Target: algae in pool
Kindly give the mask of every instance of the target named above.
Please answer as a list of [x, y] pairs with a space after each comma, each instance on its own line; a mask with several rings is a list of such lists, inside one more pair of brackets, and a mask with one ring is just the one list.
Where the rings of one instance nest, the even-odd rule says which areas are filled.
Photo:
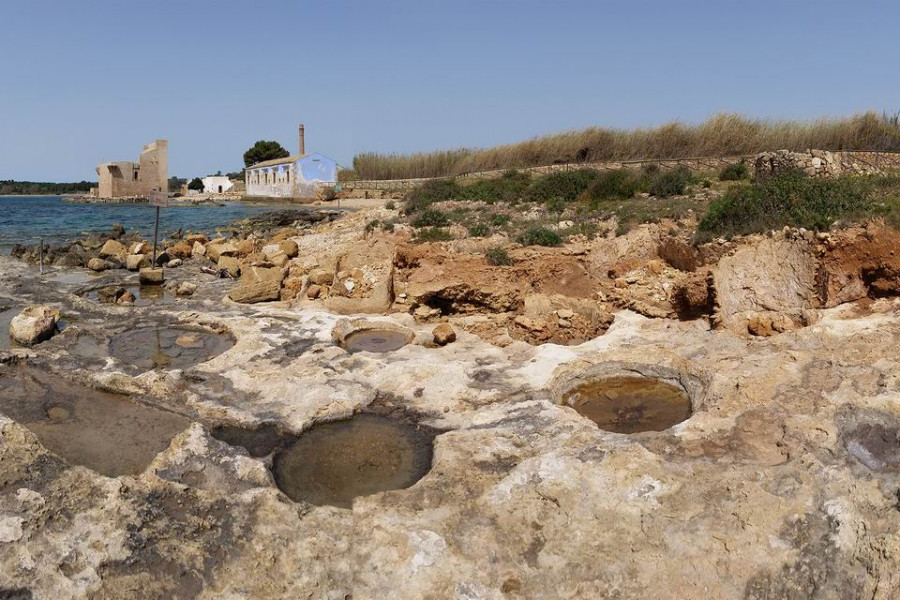
[[32, 368], [17, 367], [0, 372], [0, 412], [17, 421], [34, 433], [43, 446], [72, 464], [82, 465], [109, 477], [138, 473], [144, 470], [158, 453], [166, 449], [174, 436], [187, 428], [190, 422], [186, 417], [139, 403], [125, 396], [103, 392], [75, 384]]
[[388, 329], [365, 329], [349, 334], [345, 339], [343, 344], [346, 349], [351, 352], [359, 352], [363, 351], [376, 352], [387, 352], [394, 351], [404, 346], [408, 343], [408, 338], [405, 333]]
[[354, 498], [389, 490], [408, 488], [423, 477], [431, 469], [433, 431], [400, 422], [391, 418], [373, 415], [359, 415], [348, 420], [318, 425], [303, 433], [292, 446], [275, 455], [273, 470], [277, 486], [293, 500], [349, 508]]
[[564, 404], [573, 408], [582, 415], [592, 420], [603, 430], [628, 434], [649, 431], [662, 431], [690, 417], [692, 412], [691, 400], [683, 389], [656, 379], [634, 376], [617, 376], [584, 383], [565, 393]]
[[110, 355], [125, 363], [142, 370], [149, 370], [157, 368], [175, 368], [182, 369], [202, 363], [226, 351], [235, 344], [230, 335], [182, 327], [158, 327], [127, 331], [116, 336], [111, 340], [109, 348]]

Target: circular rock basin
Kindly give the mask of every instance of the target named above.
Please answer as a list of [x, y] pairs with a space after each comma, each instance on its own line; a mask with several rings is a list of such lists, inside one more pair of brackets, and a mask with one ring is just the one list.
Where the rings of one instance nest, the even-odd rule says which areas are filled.
[[103, 392], [71, 382], [34, 367], [16, 367], [0, 370], [0, 412], [14, 419], [34, 433], [43, 446], [72, 464], [85, 466], [106, 476], [132, 475], [142, 472], [158, 453], [166, 449], [172, 438], [191, 424], [186, 417], [136, 401], [127, 396]]
[[363, 351], [374, 352], [388, 352], [397, 350], [407, 344], [409, 340], [407, 334], [400, 331], [387, 329], [365, 329], [350, 333], [343, 341], [344, 348], [351, 352], [359, 352]]
[[426, 428], [421, 428], [386, 417], [371, 415], [358, 415], [350, 419], [316, 426], [301, 435], [293, 445], [275, 455], [273, 467], [274, 477], [279, 488], [294, 501], [303, 501], [318, 505], [329, 505], [350, 508], [354, 498], [384, 491], [407, 488], [423, 477], [431, 468], [434, 432]]
[[601, 429], [612, 432], [629, 434], [647, 431], [662, 431], [689, 418], [692, 413], [692, 402], [687, 393], [680, 387], [657, 379], [630, 375], [620, 375], [584, 382], [563, 394], [563, 403], [596, 423]]
[[235, 344], [230, 335], [195, 328], [160, 326], [150, 328], [127, 331], [113, 337], [109, 346], [110, 355], [122, 362], [142, 370], [161, 368], [174, 368], [183, 369], [205, 362], [229, 349]]

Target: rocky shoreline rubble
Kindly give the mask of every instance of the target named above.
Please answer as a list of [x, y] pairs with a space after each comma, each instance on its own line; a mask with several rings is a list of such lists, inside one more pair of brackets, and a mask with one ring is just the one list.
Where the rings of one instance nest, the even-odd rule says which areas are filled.
[[[895, 337], [900, 334], [900, 234], [876, 220], [821, 235], [796, 228], [693, 245], [696, 217], [640, 225], [627, 232], [575, 238], [556, 248], [521, 245], [499, 236], [419, 243], [401, 222], [388, 231], [367, 226], [398, 218], [398, 209], [379, 207], [340, 215], [316, 213], [314, 222], [283, 214], [237, 225], [232, 235], [215, 238], [188, 233], [166, 241], [159, 256], [166, 276], [163, 286], [139, 286], [138, 273], [150, 260], [146, 241], [119, 230], [51, 252], [54, 269], [42, 277], [28, 261], [32, 248], [0, 259], [0, 305], [54, 326], [51, 334], [0, 352], [0, 592], [25, 597], [444, 598], [627, 597], [893, 597], [899, 589], [900, 385]], [[660, 409], [642, 401], [622, 406], [605, 430], [586, 404], [583, 391], [614, 379], [622, 402], [634, 381], [663, 385], [687, 404], [663, 431], [639, 427]], [[297, 440], [331, 440], [315, 428], [338, 423], [365, 447], [328, 448], [321, 465], [302, 460]], [[328, 475], [347, 471], [395, 478], [348, 491]], [[485, 253], [502, 243], [513, 264], [490, 265]], [[64, 265], [71, 261], [103, 268], [76, 271]]]

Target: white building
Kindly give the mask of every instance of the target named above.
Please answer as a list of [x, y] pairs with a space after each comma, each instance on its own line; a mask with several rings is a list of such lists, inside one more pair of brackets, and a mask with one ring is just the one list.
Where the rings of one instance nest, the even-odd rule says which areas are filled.
[[209, 176], [201, 179], [204, 187], [204, 193], [211, 194], [222, 193], [230, 191], [235, 185], [225, 176]]

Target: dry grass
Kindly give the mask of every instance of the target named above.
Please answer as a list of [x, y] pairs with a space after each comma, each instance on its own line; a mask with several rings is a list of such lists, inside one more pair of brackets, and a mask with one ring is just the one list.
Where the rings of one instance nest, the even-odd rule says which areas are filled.
[[900, 116], [870, 112], [845, 118], [808, 121], [777, 121], [753, 119], [733, 114], [719, 114], [698, 125], [691, 126], [676, 122], [651, 129], [620, 130], [595, 127], [535, 138], [527, 141], [484, 149], [463, 149], [404, 155], [365, 153], [353, 157], [354, 174], [360, 179], [390, 179], [455, 176], [470, 172], [570, 163], [706, 156], [734, 156], [779, 149], [802, 150], [812, 148], [831, 150], [900, 151]]

